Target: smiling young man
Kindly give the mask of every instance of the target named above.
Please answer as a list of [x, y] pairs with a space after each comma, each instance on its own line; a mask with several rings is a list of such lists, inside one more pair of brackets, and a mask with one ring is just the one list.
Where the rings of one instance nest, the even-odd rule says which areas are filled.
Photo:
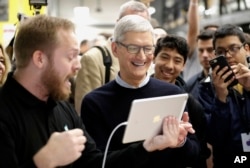
[[[184, 91], [186, 91], [186, 84], [184, 80], [180, 76], [181, 72], [183, 71], [188, 54], [189, 51], [187, 41], [183, 38], [179, 36], [173, 35], [168, 35], [158, 40], [156, 44], [156, 48], [154, 54], [155, 73], [152, 75], [156, 78], [166, 82], [171, 83], [178, 86]], [[191, 122], [196, 131], [196, 134], [201, 144], [201, 152], [198, 161], [192, 166], [195, 168], [206, 168], [206, 159], [210, 156], [210, 152], [207, 147], [206, 141], [205, 130], [206, 125], [205, 124], [205, 116], [203, 108], [197, 100], [193, 96], [189, 94], [189, 97], [187, 103], [187, 108]]]
[[[225, 73], [228, 69], [226, 68], [219, 69], [219, 65], [212, 70], [211, 79], [212, 77], [212, 88], [208, 85], [201, 85], [200, 92], [200, 101], [205, 109], [207, 114], [208, 126], [208, 137], [213, 149], [213, 157], [214, 167], [250, 167], [250, 152], [249, 146], [245, 145], [250, 138], [249, 134], [250, 130], [250, 100], [249, 87], [247, 84], [247, 79], [241, 79], [238, 84], [232, 87], [228, 87], [235, 77], [231, 78], [229, 81], [225, 82], [225, 79], [232, 74], [232, 71]], [[244, 71], [246, 76], [249, 72], [246, 60], [246, 51], [243, 46], [245, 40], [244, 33], [238, 26], [227, 24], [222, 26], [214, 33], [213, 44], [216, 56], [224, 56], [236, 75], [236, 77], [241, 76]], [[244, 156], [248, 159], [240, 164], [240, 163], [236, 161], [238, 156]], [[211, 90], [215, 93], [211, 96]]]
[[[116, 79], [86, 95], [83, 101], [81, 112], [81, 117], [89, 132], [101, 150], [105, 150], [107, 141], [113, 129], [122, 122], [127, 121], [132, 101], [136, 99], [153, 97], [171, 95], [183, 93], [178, 87], [150, 77], [147, 71], [152, 62], [155, 47], [154, 44], [154, 35], [153, 28], [149, 21], [142, 17], [137, 15], [128, 15], [120, 19], [115, 26], [112, 46], [112, 50], [115, 57], [118, 58], [120, 69]], [[155, 152], [150, 157], [150, 161], [142, 167], [147, 168], [157, 167], [159, 168], [171, 165], [175, 167], [181, 166], [182, 167], [192, 165], [196, 159], [200, 149], [198, 141], [195, 135], [184, 133], [179, 140], [179, 144], [174, 147]], [[109, 147], [109, 151], [123, 149], [129, 144], [122, 144], [122, 140], [124, 132], [124, 128], [120, 128], [113, 136]], [[182, 159], [182, 163], [178, 161]], [[180, 123], [180, 128], [183, 126]], [[136, 144], [136, 142], [131, 144]]]

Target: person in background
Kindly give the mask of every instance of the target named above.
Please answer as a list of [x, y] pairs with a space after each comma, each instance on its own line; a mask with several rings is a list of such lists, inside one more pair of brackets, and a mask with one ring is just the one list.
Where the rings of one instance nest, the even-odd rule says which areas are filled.
[[[154, 50], [154, 41], [155, 43], [153, 28], [148, 20], [138, 15], [127, 15], [120, 19], [115, 26], [112, 45], [112, 50], [115, 57], [119, 60], [120, 70], [115, 80], [112, 81], [92, 91], [85, 96], [82, 103], [81, 113], [81, 117], [87, 129], [101, 150], [105, 150], [107, 141], [113, 129], [122, 122], [127, 121], [132, 101], [136, 99], [162, 96], [179, 94], [183, 93], [180, 88], [171, 84], [150, 77], [148, 73], [148, 69], [152, 62]], [[200, 149], [199, 143], [195, 134], [188, 134], [188, 135], [179, 140], [179, 148], [168, 148], [164, 150], [156, 152], [150, 156], [150, 161], [143, 168], [162, 167], [166, 167], [169, 165], [176, 167], [188, 166], [193, 164], [197, 157]], [[129, 144], [123, 144], [122, 140], [124, 132], [124, 128], [120, 128], [114, 135], [109, 147], [109, 151], [120, 150], [124, 149]]]
[[[71, 93], [68, 100], [74, 107], [75, 101], [75, 81], [76, 75], [75, 77], [70, 79], [71, 87]], [[90, 45], [90, 41], [85, 39], [81, 41], [80, 44], [80, 49], [79, 56], [82, 56], [88, 49], [89, 51]]]
[[80, 44], [80, 51], [79, 55], [82, 56], [90, 47], [89, 41], [85, 39], [81, 41]]
[[202, 82], [208, 78], [209, 78], [210, 66], [209, 61], [215, 57], [213, 46], [213, 36], [215, 31], [214, 30], [206, 29], [207, 30], [202, 30], [200, 33], [197, 37], [197, 42], [198, 54], [200, 62], [203, 68], [202, 71], [201, 71], [197, 73], [186, 82], [187, 84], [187, 91], [193, 95], [197, 100], [199, 96], [199, 88], [200, 82]]
[[[69, 79], [73, 77], [81, 67], [78, 57], [79, 51], [79, 46], [75, 32], [74, 23], [66, 19], [43, 15], [37, 15], [28, 19], [21, 24], [14, 43], [14, 50], [16, 58], [16, 70], [10, 73], [4, 85], [0, 90], [0, 132], [1, 136], [0, 141], [0, 167], [8, 168], [17, 167], [27, 167], [52, 168], [56, 167], [99, 168], [103, 165], [103, 153], [98, 150], [95, 143], [86, 130], [81, 119], [77, 114], [72, 105], [66, 101], [71, 91]], [[180, 141], [183, 141], [188, 131], [193, 132], [192, 125], [188, 123], [188, 115], [184, 114], [182, 123], [173, 117], [166, 117], [163, 121], [162, 130], [162, 134], [149, 138], [142, 142], [130, 145], [126, 148], [109, 153], [105, 160], [107, 168], [140, 168], [149, 161], [149, 156], [166, 149], [179, 147]], [[192, 152], [197, 150], [192, 147]]]
[[188, 25], [187, 38], [187, 42], [189, 46], [189, 53], [185, 65], [184, 69], [182, 73], [182, 77], [186, 83], [194, 74], [195, 74], [200, 71], [201, 71], [202, 68], [200, 64], [199, 63], [197, 49], [197, 42], [196, 38], [199, 33], [200, 28], [199, 27], [199, 4], [199, 0], [190, 0], [189, 2], [189, 6], [187, 16]]
[[[105, 84], [105, 78], [107, 74], [105, 72], [105, 67], [103, 61], [103, 57], [101, 51], [97, 48], [93, 47], [89, 51], [85, 53], [81, 59], [81, 63], [82, 67], [79, 71], [76, 78], [75, 95], [75, 107], [79, 115], [80, 115], [80, 111], [82, 102], [82, 100], [87, 93]], [[136, 14], [142, 16], [147, 19], [150, 20], [150, 16], [148, 12], [147, 8], [143, 3], [136, 1], [128, 1], [121, 5], [118, 17], [117, 21], [118, 20], [120, 19], [124, 16], [132, 14]], [[102, 46], [111, 57], [111, 65], [109, 74], [110, 74], [110, 81], [114, 79], [116, 75], [119, 70], [119, 64], [117, 58], [115, 58], [111, 50], [111, 44], [112, 38], [108, 38], [106, 45]]]
[[247, 63], [248, 63], [248, 67], [250, 70], [250, 34], [249, 33], [245, 33], [245, 40], [244, 47], [247, 53], [246, 55]]
[[164, 37], [167, 35], [167, 32], [164, 28], [160, 27], [154, 27], [155, 40], [157, 41], [159, 38]]
[[[199, 56], [200, 64], [202, 65], [203, 69], [192, 77], [186, 82], [187, 86], [187, 92], [189, 93], [198, 100], [199, 98], [199, 88], [201, 83], [205, 84], [210, 82], [210, 77], [209, 73], [211, 72], [209, 61], [215, 57], [213, 46], [213, 37], [214, 33], [218, 26], [214, 25], [208, 25], [203, 28], [205, 29], [201, 31], [197, 38], [198, 58]], [[211, 157], [207, 159], [207, 165], [208, 167], [212, 165], [212, 155], [209, 156]], [[212, 146], [208, 143], [207, 145], [210, 151], [212, 151]], [[211, 92], [212, 96], [215, 93]]]
[[244, 47], [247, 52], [247, 56], [250, 56], [250, 34], [248, 33], [244, 33], [245, 39]]
[[5, 53], [2, 45], [0, 43], [0, 87], [4, 84], [7, 77], [8, 72], [11, 70], [11, 66], [9, 58]]
[[[159, 39], [156, 44], [156, 48], [154, 54], [155, 73], [152, 76], [165, 82], [174, 84], [181, 88], [182, 90], [186, 92], [186, 86], [185, 82], [180, 75], [185, 65], [185, 61], [187, 60], [188, 52], [188, 45], [186, 40], [182, 37], [174, 35], [169, 35]], [[207, 146], [206, 137], [206, 127], [205, 122], [206, 124], [205, 116], [203, 108], [199, 102], [190, 94], [187, 103], [187, 111], [189, 112], [189, 116], [194, 129], [196, 130], [196, 134], [200, 142], [201, 146], [201, 150], [198, 161], [194, 164], [193, 168], [206, 168], [206, 160], [210, 155], [210, 151]]]
[[[167, 32], [164, 28], [160, 27], [154, 27], [155, 41], [156, 42], [159, 38], [164, 37], [167, 35]], [[154, 63], [152, 62], [151, 66], [150, 66], [148, 71], [149, 75], [154, 74]]]
[[220, 66], [216, 66], [212, 71], [211, 76], [211, 81], [210, 85], [202, 83], [200, 87], [199, 100], [203, 106], [207, 117], [208, 128], [207, 135], [209, 143], [212, 145], [213, 151], [213, 160], [214, 168], [223, 167], [249, 167], [250, 165], [249, 159], [241, 163], [235, 162], [238, 156], [245, 156], [246, 158], [250, 158], [249, 148], [246, 144], [249, 139], [249, 133], [250, 127], [249, 123], [250, 119], [250, 101], [248, 84], [246, 84], [247, 79], [248, 67], [246, 60], [246, 51], [243, 46], [245, 41], [244, 32], [237, 26], [229, 24], [226, 24], [219, 27], [219, 29], [214, 33], [213, 44], [216, 56], [224, 56], [238, 78], [240, 78], [237, 85], [229, 87], [230, 83], [236, 78], [233, 77], [225, 83], [226, 78], [234, 72], [230, 71], [224, 73], [229, 69], [226, 67], [219, 70]]
[[204, 26], [203, 29], [204, 30], [211, 30], [216, 31], [219, 27], [219, 25], [215, 24], [208, 24]]

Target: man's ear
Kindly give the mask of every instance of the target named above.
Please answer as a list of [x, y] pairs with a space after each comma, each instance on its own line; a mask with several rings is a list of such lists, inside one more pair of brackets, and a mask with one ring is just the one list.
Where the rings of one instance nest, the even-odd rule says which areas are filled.
[[116, 45], [119, 45], [115, 42], [112, 42], [111, 45], [111, 49], [113, 53], [113, 54], [117, 59], [117, 50], [118, 46]]
[[38, 50], [34, 52], [32, 58], [34, 65], [38, 67], [38, 68], [42, 68], [45, 64], [47, 62], [47, 58], [45, 54], [42, 52]]
[[244, 44], [244, 48], [247, 52], [248, 50], [249, 52], [250, 48], [249, 44]]

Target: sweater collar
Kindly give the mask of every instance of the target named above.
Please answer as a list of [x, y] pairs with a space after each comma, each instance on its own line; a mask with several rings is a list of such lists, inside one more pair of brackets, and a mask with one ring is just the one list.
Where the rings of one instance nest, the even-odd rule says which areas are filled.
[[43, 101], [39, 99], [31, 93], [13, 78], [13, 72], [10, 72], [8, 75], [7, 79], [3, 87], [3, 89], [4, 91], [4, 87], [8, 93], [13, 95], [19, 100], [23, 103], [31, 107], [35, 107], [34, 106], [38, 107], [42, 107], [47, 106], [54, 107], [56, 104], [56, 102], [49, 97], [47, 102]]
[[150, 77], [148, 73], [147, 72], [146, 78], [142, 81], [138, 87], [135, 87], [127, 83], [121, 78], [119, 72], [118, 75], [117, 75], [115, 80], [116, 80], [117, 83], [121, 86], [126, 88], [137, 89], [142, 87], [146, 85], [149, 81]]

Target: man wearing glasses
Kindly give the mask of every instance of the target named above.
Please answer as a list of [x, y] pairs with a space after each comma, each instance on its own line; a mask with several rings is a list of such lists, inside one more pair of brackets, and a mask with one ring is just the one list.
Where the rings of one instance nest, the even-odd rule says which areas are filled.
[[[221, 167], [250, 167], [250, 143], [249, 145], [250, 137], [250, 90], [248, 85], [242, 77], [242, 73], [250, 74], [247, 66], [246, 57], [246, 51], [243, 46], [244, 42], [245, 42], [244, 33], [239, 27], [228, 24], [220, 27], [214, 34], [213, 43], [215, 51], [215, 55], [219, 56], [223, 55], [233, 70], [226, 72], [228, 69], [227, 67], [220, 69], [219, 65], [213, 69], [211, 75], [212, 81], [212, 85], [203, 85], [200, 89], [200, 101], [203, 105], [207, 113], [208, 131], [208, 137], [213, 149], [213, 156], [214, 168]], [[228, 87], [233, 81], [235, 77], [240, 79], [238, 84], [231, 87]], [[233, 73], [236, 75], [226, 82], [224, 80]], [[244, 162], [236, 160], [242, 156], [247, 159]], [[215, 94], [211, 94], [212, 91]]]
[[[176, 86], [150, 77], [147, 71], [152, 62], [154, 56], [153, 55], [155, 49], [153, 28], [149, 21], [137, 15], [128, 15], [119, 20], [116, 25], [114, 31], [112, 46], [112, 52], [119, 62], [120, 70], [115, 80], [112, 81], [103, 86], [96, 89], [85, 96], [82, 103], [81, 113], [81, 117], [90, 135], [92, 136], [96, 143], [98, 148], [104, 151], [106, 147], [106, 144], [112, 131], [121, 123], [127, 121], [128, 115], [130, 110], [131, 102], [135, 99], [154, 97], [184, 93]], [[191, 166], [196, 161], [200, 148], [195, 134], [192, 134], [188, 133], [180, 138], [178, 144], [176, 146], [155, 152], [150, 155], [150, 161], [142, 168], [150, 168], [154, 167], [161, 168], [171, 165], [174, 167], [184, 167]], [[122, 150], [129, 144], [122, 144], [122, 140], [124, 132], [124, 127], [120, 127], [112, 137], [109, 147], [109, 151]], [[165, 110], [171, 110], [171, 106], [170, 108]]]

